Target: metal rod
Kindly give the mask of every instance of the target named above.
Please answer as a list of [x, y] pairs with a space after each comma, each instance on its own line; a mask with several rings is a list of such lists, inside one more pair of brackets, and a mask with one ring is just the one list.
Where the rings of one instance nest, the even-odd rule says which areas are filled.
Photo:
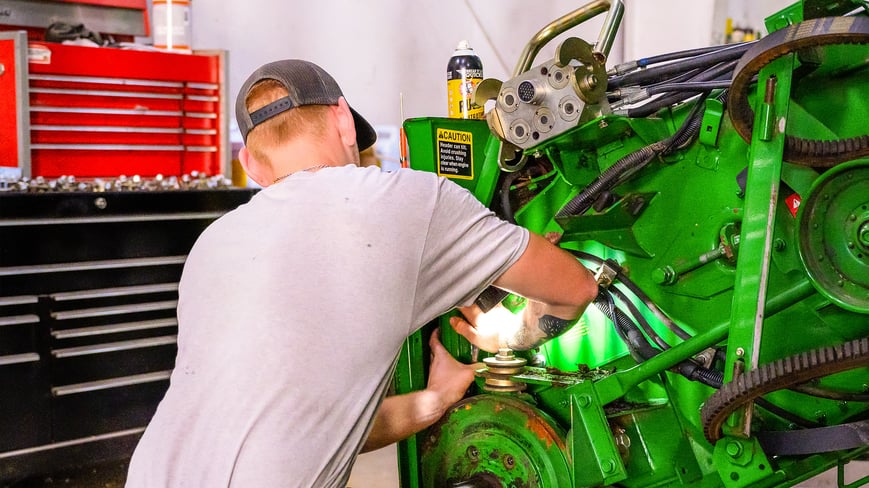
[[605, 65], [607, 59], [619, 30], [624, 14], [625, 9], [623, 0], [612, 0], [612, 4], [609, 10], [597, 42], [594, 48], [594, 54], [598, 61]]
[[597, 0], [578, 8], [578, 9], [555, 20], [539, 31], [529, 42], [525, 47], [518, 63], [515, 68], [512, 76], [516, 77], [531, 68], [533, 61], [537, 54], [543, 46], [560, 34], [608, 10], [611, 4], [610, 0]]

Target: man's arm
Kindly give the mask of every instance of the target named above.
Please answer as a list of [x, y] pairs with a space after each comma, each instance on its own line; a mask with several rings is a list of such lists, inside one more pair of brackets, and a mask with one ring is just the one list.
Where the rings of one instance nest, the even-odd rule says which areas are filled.
[[[579, 318], [598, 293], [597, 284], [592, 274], [573, 256], [539, 235], [531, 233], [527, 247], [520, 259], [494, 282], [495, 286], [528, 299], [528, 304], [520, 317], [514, 316], [502, 308], [496, 308], [484, 315], [477, 306], [460, 308], [465, 318], [452, 317], [450, 323], [457, 332], [482, 349], [491, 352], [497, 352], [498, 348], [505, 347], [517, 350], [532, 349], [568, 330]], [[498, 327], [485, 327], [484, 319], [494, 322]]]
[[429, 342], [432, 354], [428, 383], [426, 389], [406, 394], [391, 396], [384, 399], [376, 415], [372, 429], [363, 447], [362, 452], [372, 451], [404, 439], [430, 426], [443, 416], [447, 409], [462, 398], [474, 379], [474, 372], [480, 365], [466, 365], [455, 360], [439, 341], [436, 329]]

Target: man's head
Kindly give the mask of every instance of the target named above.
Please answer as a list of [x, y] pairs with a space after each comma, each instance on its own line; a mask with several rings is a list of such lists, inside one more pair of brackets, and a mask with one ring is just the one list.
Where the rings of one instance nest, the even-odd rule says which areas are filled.
[[341, 89], [332, 77], [317, 65], [303, 60], [281, 60], [264, 65], [255, 71], [243, 84], [236, 101], [236, 118], [246, 147], [257, 160], [271, 166], [270, 155], [273, 149], [299, 137], [309, 136], [315, 139], [323, 135], [328, 130], [332, 114], [343, 114], [338, 110], [349, 110], [350, 126], [355, 129], [355, 137], [356, 151], [361, 151], [373, 145], [376, 139], [376, 133], [369, 123], [345, 103]]

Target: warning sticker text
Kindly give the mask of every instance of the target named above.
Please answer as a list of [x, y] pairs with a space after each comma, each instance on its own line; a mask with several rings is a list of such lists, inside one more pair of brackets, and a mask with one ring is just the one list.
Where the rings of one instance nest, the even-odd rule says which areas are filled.
[[438, 174], [445, 177], [463, 179], [473, 179], [473, 136], [471, 132], [442, 129], [438, 129], [436, 134], [438, 161]]

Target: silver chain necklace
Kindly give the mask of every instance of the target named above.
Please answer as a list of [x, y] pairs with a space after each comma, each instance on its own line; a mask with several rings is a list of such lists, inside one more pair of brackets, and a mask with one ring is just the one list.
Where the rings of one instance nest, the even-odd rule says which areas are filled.
[[274, 179], [273, 183], [276, 183], [296, 173], [309, 171], [317, 169], [321, 169], [331, 166], [327, 164], [320, 164], [312, 166], [283, 175]]

